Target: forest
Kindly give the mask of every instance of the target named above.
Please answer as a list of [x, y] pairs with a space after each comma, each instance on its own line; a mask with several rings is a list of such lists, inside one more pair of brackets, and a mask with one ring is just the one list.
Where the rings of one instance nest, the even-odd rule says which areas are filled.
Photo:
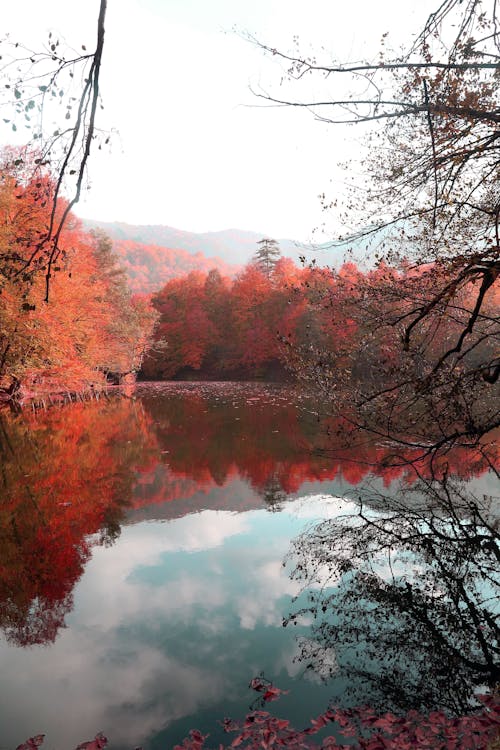
[[[268, 272], [256, 261], [250, 263], [234, 278], [223, 276], [214, 268], [207, 273], [196, 271], [167, 282], [160, 291], [152, 295], [152, 303], [159, 315], [153, 346], [145, 355], [142, 372], [147, 379], [196, 378], [226, 379], [230, 377], [279, 379], [294, 377], [294, 354], [300, 351], [318, 352], [318, 366], [321, 360], [320, 350], [328, 353], [330, 367], [339, 370], [349, 368], [353, 378], [376, 381], [383, 376], [385, 364], [400, 366], [401, 357], [395, 337], [390, 337], [390, 322], [395, 307], [390, 308], [386, 297], [390, 288], [400, 310], [410, 310], [414, 301], [409, 291], [424, 287], [432, 294], [434, 266], [406, 273], [381, 263], [365, 273], [353, 263], [345, 263], [338, 272], [313, 265], [299, 267], [289, 259], [280, 257]], [[460, 319], [450, 317], [444, 320], [433, 340], [433, 354], [443, 351], [448, 342], [460, 327]], [[493, 317], [500, 301], [498, 290], [492, 289], [485, 300], [484, 314]], [[478, 358], [493, 354], [494, 342], [487, 337], [477, 353]], [[369, 349], [360, 350], [359, 344], [370, 328], [372, 335]], [[376, 332], [367, 314], [369, 305], [371, 314], [379, 316], [380, 324]], [[460, 303], [466, 308], [466, 300], [463, 293]]]
[[[455, 353], [453, 345], [462, 336], [472, 313], [470, 298], [480, 287], [479, 281], [456, 288], [451, 271], [433, 262], [416, 268], [408, 264], [395, 268], [380, 260], [372, 269], [364, 272], [352, 263], [345, 263], [338, 272], [313, 265], [298, 267], [289, 259], [275, 255], [273, 260], [258, 258], [258, 249], [254, 258], [234, 279], [225, 278], [215, 269], [206, 274], [197, 271], [168, 282], [151, 300], [159, 316], [153, 344], [145, 354], [141, 374], [145, 379], [236, 379], [299, 380], [321, 393], [349, 434], [361, 427], [372, 434], [422, 446], [431, 439], [439, 449], [457, 441], [473, 442], [498, 424], [493, 385], [489, 373], [497, 355], [498, 285], [487, 289], [482, 300], [481, 314], [466, 348]], [[403, 344], [407, 321], [427, 306], [431, 308], [413, 336], [411, 349]], [[452, 303], [434, 310], [433, 301], [445, 285], [452, 285]], [[451, 352], [456, 358], [445, 375], [437, 371], [446, 364]]]
[[[392, 266], [379, 257], [367, 271], [348, 261], [338, 271], [312, 263], [299, 266], [282, 255], [275, 240], [261, 239], [250, 262], [233, 277], [222, 275], [219, 269], [197, 270], [171, 279], [158, 291], [149, 295], [132, 293], [118, 253], [107, 236], [95, 228], [86, 232], [77, 218], [69, 212], [58, 239], [58, 255], [50, 274], [50, 295], [47, 299], [47, 273], [32, 261], [53, 220], [55, 179], [30, 150], [5, 148], [2, 155], [1, 203], [2, 219], [2, 261], [0, 365], [1, 399], [19, 403], [33, 398], [45, 403], [76, 394], [94, 394], [112, 384], [132, 384], [137, 377], [148, 380], [243, 380], [300, 381], [323, 395], [347, 439], [359, 429], [431, 452], [457, 442], [469, 445], [494, 430], [498, 422], [495, 396], [499, 286], [465, 268], [465, 272], [439, 260], [417, 265], [404, 261]], [[55, 218], [68, 207], [59, 199]]]
[[120, 265], [125, 271], [128, 286], [133, 294], [150, 294], [158, 291], [161, 286], [168, 281], [188, 274], [193, 271], [199, 271], [207, 273], [213, 269], [218, 270], [222, 275], [232, 277], [240, 270], [240, 266], [228, 263], [217, 257], [207, 257], [201, 252], [191, 253], [184, 249], [148, 243], [148, 244], [125, 239], [112, 239], [114, 253], [118, 256]]

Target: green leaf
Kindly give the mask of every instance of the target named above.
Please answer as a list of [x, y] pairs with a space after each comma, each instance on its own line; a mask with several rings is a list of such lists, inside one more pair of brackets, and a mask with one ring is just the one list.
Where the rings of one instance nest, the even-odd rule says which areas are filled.
[[16, 88], [14, 91], [14, 94], [16, 99], [20, 99], [22, 95], [20, 90]]

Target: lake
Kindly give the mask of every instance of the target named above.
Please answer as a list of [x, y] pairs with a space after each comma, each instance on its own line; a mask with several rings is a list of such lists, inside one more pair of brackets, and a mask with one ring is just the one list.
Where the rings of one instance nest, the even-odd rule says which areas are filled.
[[[335, 441], [334, 419], [324, 414], [316, 399], [291, 386], [246, 383], [139, 384], [133, 398], [102, 398], [36, 412], [0, 413], [2, 503], [0, 506], [0, 749], [14, 748], [32, 734], [47, 733], [45, 748], [71, 748], [101, 731], [110, 738], [110, 748], [125, 749], [142, 745], [147, 750], [172, 747], [193, 728], [210, 733], [213, 745], [226, 739], [217, 721], [226, 715], [240, 719], [258, 697], [247, 685], [259, 673], [288, 693], [271, 707], [297, 725], [304, 725], [333, 701], [345, 706], [372, 704], [376, 709], [463, 711], [474, 705], [474, 693], [492, 681], [498, 667], [498, 649], [482, 646], [484, 639], [497, 645], [498, 583], [489, 555], [497, 541], [497, 480], [486, 459], [453, 450], [446, 457], [452, 489], [464, 504], [461, 510], [433, 512], [429, 523], [429, 477], [424, 466], [419, 481], [403, 461], [394, 466], [389, 446], [374, 445], [362, 438], [342, 448]], [[439, 604], [440, 638], [427, 631], [415, 596], [398, 596], [391, 585], [379, 541], [375, 544], [372, 529], [387, 524], [378, 532], [390, 539], [397, 507], [400, 554], [394, 538], [383, 549], [388, 549], [391, 583], [426, 596], [425, 615]], [[460, 563], [465, 604], [456, 605], [455, 573]], [[468, 535], [464, 546], [439, 546], [446, 535], [456, 543], [457, 529]], [[362, 507], [363, 524], [352, 533], [351, 519], [358, 519]], [[365, 554], [373, 541], [376, 551], [369, 560]], [[338, 517], [348, 526], [338, 533]], [[366, 532], [366, 546], [356, 546]]]

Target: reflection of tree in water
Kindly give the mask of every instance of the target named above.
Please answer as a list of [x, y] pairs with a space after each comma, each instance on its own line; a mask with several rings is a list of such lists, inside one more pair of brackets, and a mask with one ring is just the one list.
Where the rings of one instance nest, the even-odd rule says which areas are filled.
[[0, 574], [0, 626], [9, 641], [18, 645], [42, 644], [54, 641], [73, 605], [72, 593], [95, 544], [111, 545], [120, 534], [120, 522], [135, 480], [135, 468], [143, 463], [150, 447], [143, 413], [130, 400], [114, 399], [108, 402], [78, 403], [36, 414], [25, 412], [17, 416], [0, 415]]
[[64, 598], [50, 601], [43, 595], [32, 600], [24, 602], [9, 600], [1, 607], [5, 609], [0, 620], [0, 625], [4, 631], [9, 642], [22, 646], [42, 645], [55, 641], [60, 628], [64, 626], [64, 620], [67, 614], [73, 609], [73, 599], [70, 591]]
[[[500, 561], [498, 519], [494, 517], [491, 498], [477, 499], [458, 481], [446, 479], [439, 483], [421, 480], [411, 489], [402, 490], [396, 499], [386, 497], [384, 513], [362, 502], [357, 512], [324, 521], [297, 539], [291, 554], [295, 565], [292, 576], [305, 582], [304, 592], [287, 622], [293, 622], [302, 615], [314, 616], [310, 638], [301, 640], [299, 659], [323, 678], [335, 677], [347, 683], [346, 701], [405, 711], [442, 708], [461, 713], [470, 707], [475, 687], [485, 685], [493, 686], [500, 681], [499, 568]], [[307, 603], [301, 603], [302, 596], [308, 596]]]
[[262, 498], [266, 504], [269, 511], [274, 512], [281, 512], [283, 504], [287, 499], [288, 495], [283, 489], [278, 475], [275, 474], [270, 476], [260, 492]]
[[[221, 486], [237, 472], [263, 497], [270, 492], [272, 497], [276, 480], [284, 492], [290, 494], [298, 492], [304, 483], [342, 478], [354, 486], [374, 474], [381, 477], [387, 485], [398, 479], [413, 481], [414, 473], [409, 467], [414, 451], [394, 453], [394, 447], [382, 445], [373, 438], [347, 430], [341, 419], [318, 420], [318, 404], [310, 394], [302, 394], [292, 387], [274, 387], [244, 383], [180, 384], [143, 385], [139, 390], [144, 408], [154, 426], [155, 434], [169, 468], [169, 475], [188, 477], [205, 485], [211, 481]], [[462, 477], [478, 476], [489, 469], [489, 459], [480, 452], [457, 446], [446, 453], [446, 461], [452, 471]], [[432, 473], [430, 456], [419, 468], [427, 477]], [[163, 487], [158, 494], [164, 500], [169, 497], [169, 487]]]

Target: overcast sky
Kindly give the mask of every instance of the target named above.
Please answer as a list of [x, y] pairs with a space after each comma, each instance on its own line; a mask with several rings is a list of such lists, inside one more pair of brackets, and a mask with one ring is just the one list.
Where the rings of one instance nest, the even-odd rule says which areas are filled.
[[[103, 127], [117, 129], [110, 150], [92, 154], [89, 173], [91, 186], [77, 209], [78, 215], [104, 220], [168, 225], [192, 231], [209, 231], [230, 228], [248, 229], [279, 238], [311, 239], [313, 230], [325, 221], [329, 231], [339, 231], [334, 219], [321, 211], [318, 195], [323, 192], [333, 199], [342, 194], [344, 175], [336, 166], [339, 161], [356, 157], [362, 133], [351, 127], [348, 132], [317, 122], [303, 110], [264, 107], [249, 89], [277, 90], [281, 71], [275, 58], [269, 59], [232, 29], [249, 32], [274, 47], [290, 50], [296, 34], [305, 50], [325, 48], [321, 57], [354, 60], [376, 58], [382, 33], [389, 31], [395, 47], [420, 26], [432, 4], [427, 0], [417, 7], [406, 0], [307, 0], [109, 0], [101, 88], [105, 109], [99, 122]], [[98, 0], [18, 0], [3, 7], [2, 26], [12, 37], [36, 45], [46, 39], [48, 29], [55, 29], [72, 45], [94, 47]], [[13, 139], [6, 128], [0, 132], [3, 144]]]

